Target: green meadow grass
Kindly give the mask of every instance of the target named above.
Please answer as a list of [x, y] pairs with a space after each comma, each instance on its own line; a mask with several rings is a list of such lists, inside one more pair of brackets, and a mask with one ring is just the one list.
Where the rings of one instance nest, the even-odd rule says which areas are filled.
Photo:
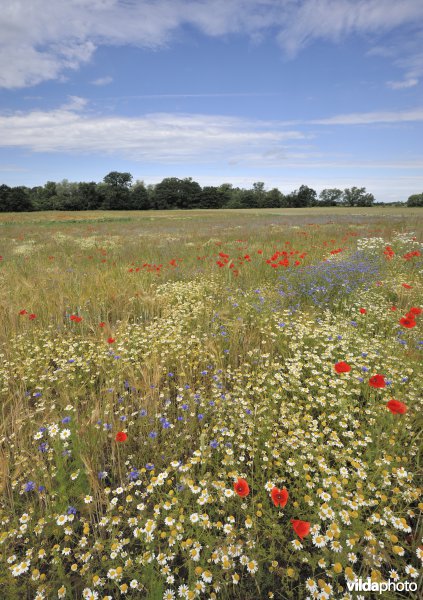
[[[240, 598], [350, 598], [347, 585], [357, 577], [420, 583], [421, 549], [421, 381], [422, 315], [414, 315], [411, 328], [402, 326], [399, 319], [422, 304], [421, 211], [415, 208], [370, 208], [36, 213], [0, 215], [0, 396], [2, 415], [0, 436], [1, 542], [0, 580], [5, 598]], [[286, 506], [274, 506], [270, 492], [275, 487], [290, 492]], [[393, 397], [407, 406], [405, 414], [394, 414], [385, 406]], [[301, 539], [290, 520], [308, 522], [311, 530]], [[238, 478], [248, 481], [249, 494], [241, 498], [233, 487]], [[352, 370], [338, 375], [333, 366], [343, 360]], [[382, 374], [384, 387], [371, 387], [369, 379]], [[385, 598], [405, 597], [391, 592]]]

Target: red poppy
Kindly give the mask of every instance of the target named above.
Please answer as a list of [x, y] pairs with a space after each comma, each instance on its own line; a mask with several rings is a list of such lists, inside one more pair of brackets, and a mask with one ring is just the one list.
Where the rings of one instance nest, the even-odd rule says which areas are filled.
[[111, 344], [115, 342], [115, 338], [109, 337], [107, 340], [108, 343]]
[[408, 411], [407, 410], [407, 406], [403, 403], [397, 400], [393, 399], [391, 399], [386, 405], [387, 408], [394, 414], [403, 414]]
[[23, 309], [19, 311], [19, 315], [24, 315], [28, 314], [26, 310], [24, 309]]
[[369, 384], [371, 387], [378, 388], [384, 388], [386, 385], [386, 383], [383, 375], [378, 374], [373, 376], [369, 379]]
[[104, 322], [100, 322], [99, 324], [99, 328], [100, 326], [101, 328], [105, 327], [106, 323]]
[[70, 320], [78, 323], [82, 321], [82, 317], [75, 315], [71, 315], [70, 318]]
[[310, 522], [308, 522], [300, 520], [291, 519], [292, 526], [295, 532], [300, 538], [302, 540], [303, 538], [309, 534], [310, 528]]
[[29, 313], [29, 318], [30, 320], [34, 320], [36, 318], [36, 314], [32, 313], [30, 315]]
[[422, 309], [418, 307], [411, 307], [409, 313], [407, 314], [411, 314], [416, 316], [421, 314], [422, 313]]
[[116, 434], [115, 439], [118, 442], [123, 442], [127, 440], [127, 435], [125, 432], [121, 431]]
[[407, 315], [406, 317], [402, 317], [399, 321], [400, 325], [406, 328], [412, 328], [416, 326], [416, 322], [415, 322], [414, 318], [409, 318]]
[[347, 363], [344, 361], [340, 361], [334, 365], [334, 368], [337, 373], [346, 373], [351, 371], [351, 366]]
[[279, 506], [283, 508], [287, 503], [289, 497], [289, 493], [288, 492], [285, 488], [281, 489], [274, 487], [271, 491], [271, 497], [273, 502], [275, 506]]
[[397, 307], [393, 305], [390, 310], [392, 311], [396, 311], [397, 309]]
[[246, 480], [241, 478], [237, 478], [239, 479], [234, 483], [234, 489], [237, 494], [241, 497], [245, 497], [250, 493], [250, 489]]
[[360, 307], [359, 312], [362, 314], [366, 314], [367, 311], [365, 310], [367, 309], [361, 308]]
[[406, 289], [411, 289], [412, 287], [411, 285], [404, 283], [401, 285]]

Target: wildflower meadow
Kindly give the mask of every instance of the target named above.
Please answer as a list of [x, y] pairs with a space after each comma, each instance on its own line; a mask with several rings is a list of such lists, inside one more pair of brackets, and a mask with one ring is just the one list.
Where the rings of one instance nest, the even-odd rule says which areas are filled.
[[0, 397], [2, 412], [0, 439], [1, 530], [0, 535], [0, 598], [13, 599], [267, 599], [347, 599], [372, 597], [349, 589], [356, 580], [412, 582], [412, 592], [385, 591], [383, 598], [418, 598], [421, 592], [422, 530], [422, 398], [421, 351], [423, 346], [421, 208], [231, 210], [1, 214], [0, 221]]

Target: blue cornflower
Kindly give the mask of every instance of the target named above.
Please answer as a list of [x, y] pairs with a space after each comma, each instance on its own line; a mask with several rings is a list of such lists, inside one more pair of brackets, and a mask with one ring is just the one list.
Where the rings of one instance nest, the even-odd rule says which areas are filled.
[[214, 449], [218, 447], [218, 442], [216, 440], [212, 440], [210, 443], [210, 447], [214, 448]]
[[46, 442], [42, 442], [38, 447], [38, 450], [41, 452], [47, 452], [48, 448], [48, 444]]
[[62, 421], [63, 424], [67, 424], [67, 423], [71, 422], [71, 417], [69, 416], [67, 416], [63, 418]]
[[67, 510], [67, 514], [69, 515], [71, 514], [75, 515], [77, 511], [75, 507], [71, 506], [69, 506]]
[[198, 414], [198, 419], [201, 420], [205, 417], [204, 416], [203, 414]]
[[154, 468], [154, 464], [152, 463], [147, 463], [145, 466], [145, 468], [149, 471], [153, 470]]
[[139, 411], [139, 415], [142, 417], [146, 416], [147, 415], [147, 411], [146, 409], [142, 409]]
[[139, 478], [139, 473], [138, 469], [134, 468], [134, 470], [133, 468], [129, 474], [128, 475], [128, 479], [129, 477], [130, 481], [133, 481]]
[[30, 481], [25, 484], [24, 489], [25, 492], [30, 492], [34, 490], [35, 488], [35, 483], [32, 481]]
[[187, 410], [189, 408], [187, 404], [184, 404], [180, 407], [184, 410]]
[[157, 432], [153, 431], [149, 433], [149, 437], [153, 439], [157, 437]]
[[106, 478], [107, 476], [107, 472], [105, 471], [102, 471], [98, 472], [98, 479], [101, 480]]

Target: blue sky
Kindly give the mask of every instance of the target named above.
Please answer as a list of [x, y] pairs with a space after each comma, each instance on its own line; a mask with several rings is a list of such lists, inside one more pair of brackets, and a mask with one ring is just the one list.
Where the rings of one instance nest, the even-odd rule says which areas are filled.
[[264, 181], [268, 189], [275, 186], [286, 193], [304, 184], [314, 188], [364, 186], [380, 201], [406, 200], [410, 194], [423, 192], [423, 0], [53, 0], [0, 0], [0, 183], [31, 186], [44, 184], [47, 180], [100, 181], [111, 170], [127, 171], [148, 183], [157, 183], [166, 176], [192, 177], [202, 185], [217, 185], [226, 181], [246, 188], [256, 181]]

